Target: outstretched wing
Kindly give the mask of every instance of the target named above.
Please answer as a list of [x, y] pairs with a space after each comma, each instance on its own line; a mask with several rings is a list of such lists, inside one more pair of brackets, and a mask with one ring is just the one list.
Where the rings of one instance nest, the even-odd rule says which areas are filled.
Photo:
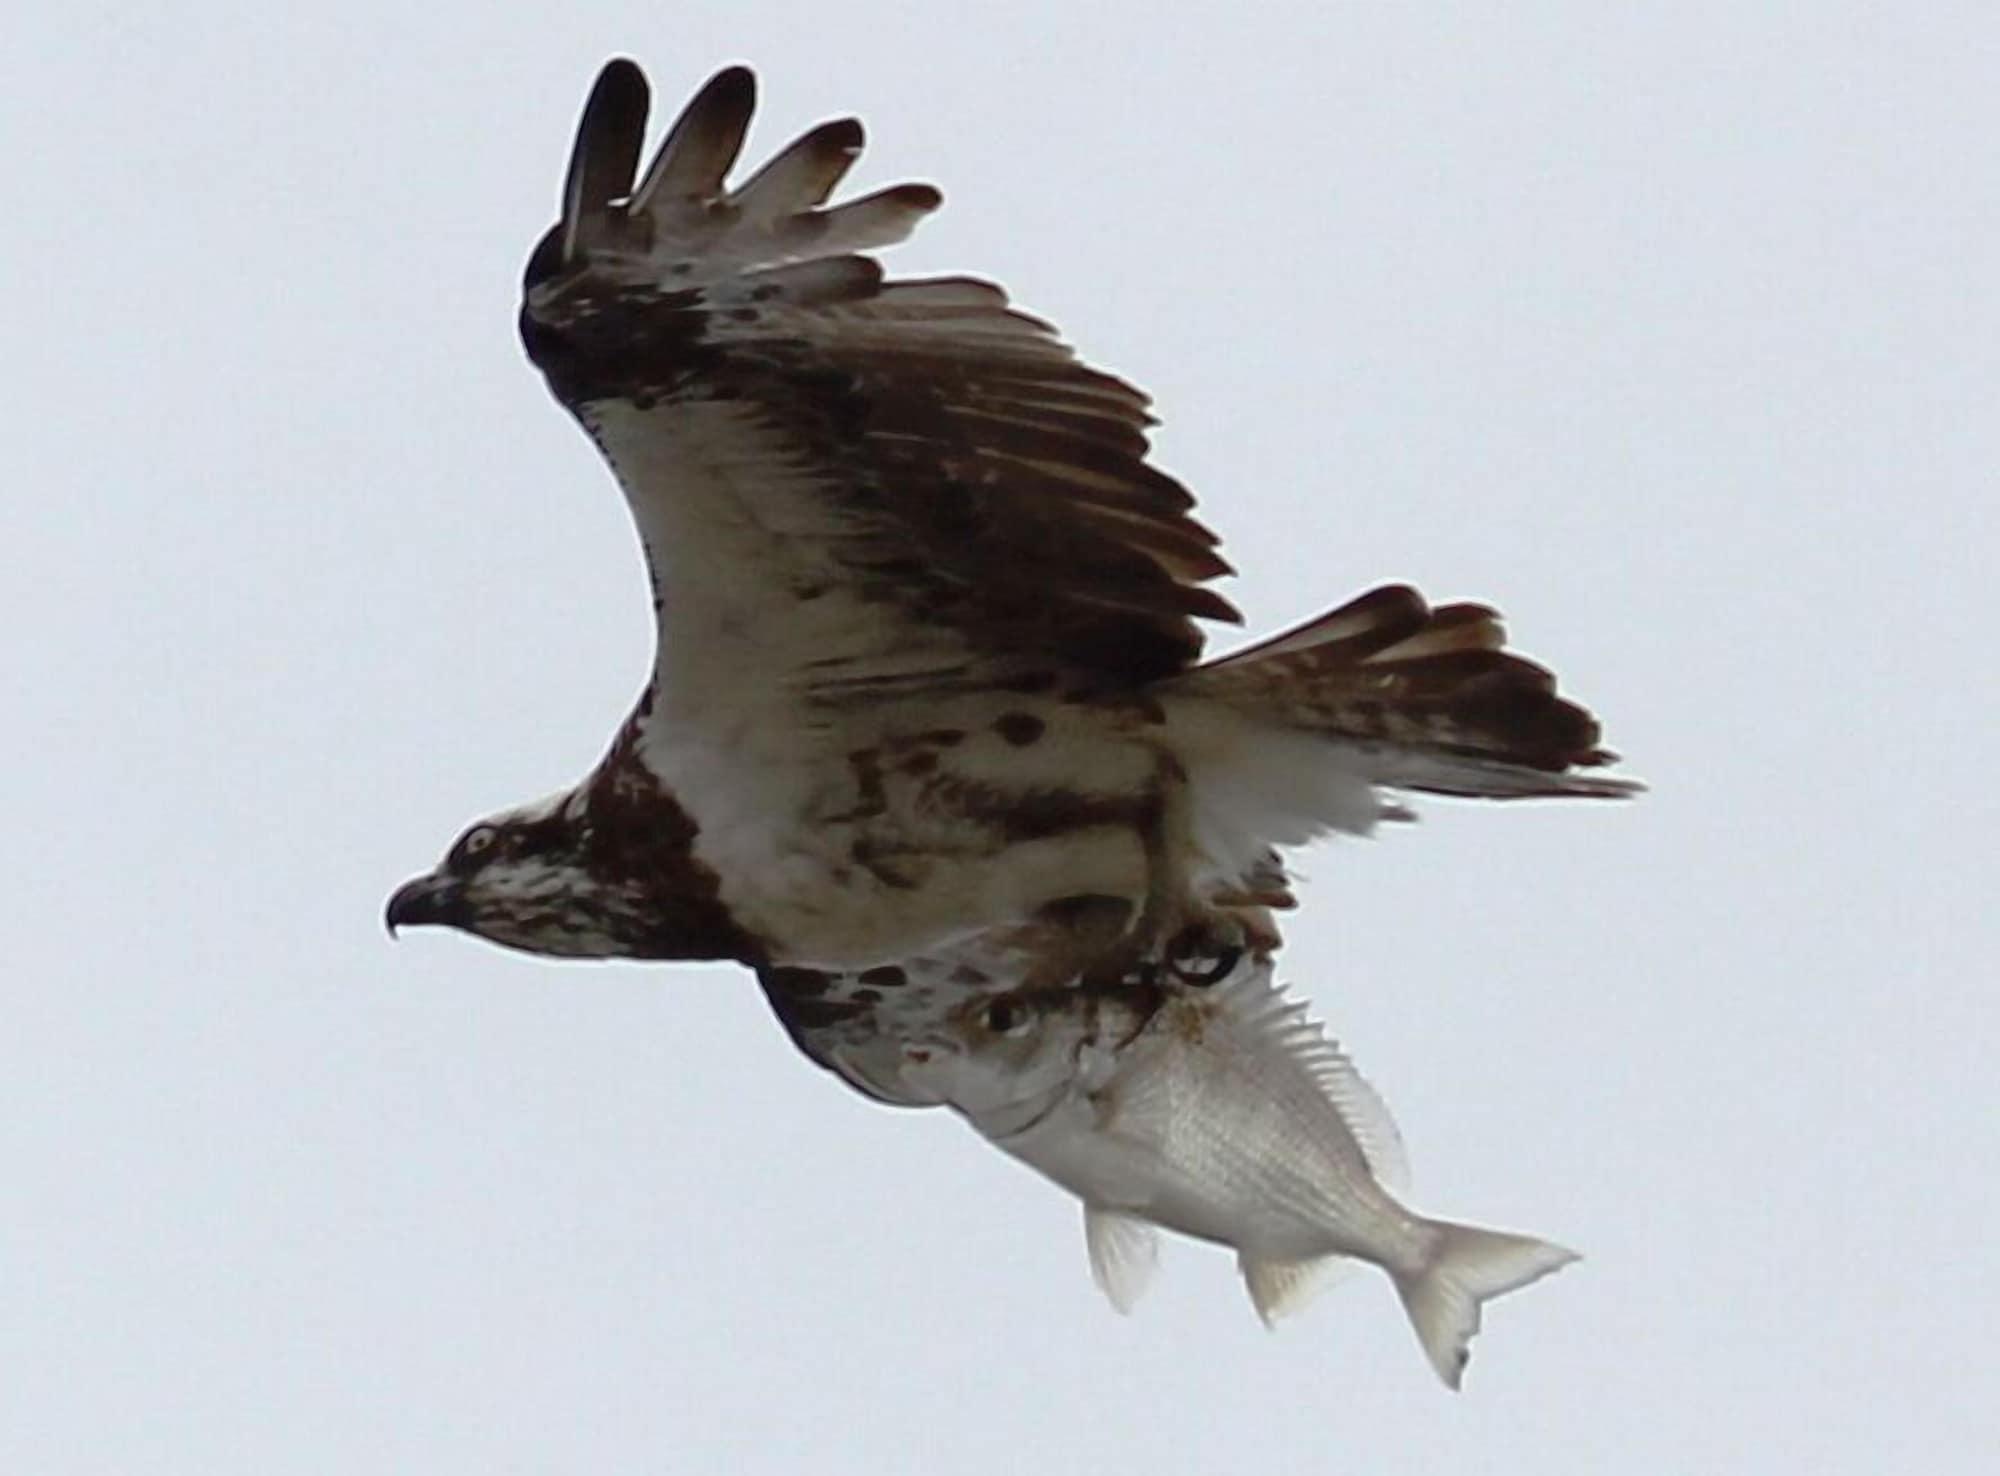
[[903, 185], [822, 209], [862, 146], [861, 125], [845, 119], [811, 129], [735, 189], [724, 184], [751, 121], [755, 81], [743, 67], [716, 74], [673, 124], [651, 165], [635, 183], [649, 101], [645, 77], [631, 61], [615, 60], [602, 70], [582, 115], [558, 222], [528, 267], [521, 327], [528, 353], [614, 466], [636, 519], [652, 577], [661, 633], [655, 690], [677, 721], [699, 721], [707, 701], [745, 687], [816, 701], [1058, 666], [1112, 683], [1143, 682], [1187, 667], [1202, 645], [1193, 617], [1235, 620], [1231, 606], [1202, 583], [1228, 571], [1182, 485], [1146, 463], [1147, 397], [1119, 380], [1081, 365], [1048, 325], [1012, 309], [998, 286], [962, 277], [890, 282], [867, 252], [902, 240], [941, 200], [929, 185]]

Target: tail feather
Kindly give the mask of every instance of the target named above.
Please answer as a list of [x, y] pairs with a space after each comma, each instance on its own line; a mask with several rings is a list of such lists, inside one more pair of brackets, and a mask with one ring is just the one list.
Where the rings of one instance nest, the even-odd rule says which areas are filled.
[[1445, 1385], [1458, 1389], [1469, 1355], [1469, 1342], [1481, 1326], [1481, 1306], [1486, 1301], [1529, 1284], [1578, 1259], [1576, 1252], [1534, 1238], [1442, 1222], [1435, 1225], [1441, 1236], [1431, 1262], [1418, 1272], [1396, 1275], [1397, 1288], [1421, 1345]]
[[1572, 777], [1569, 770], [1609, 764], [1616, 757], [1600, 746], [1600, 726], [1588, 709], [1560, 695], [1549, 670], [1505, 649], [1505, 634], [1496, 612], [1483, 604], [1457, 603], [1431, 608], [1413, 588], [1395, 585], [1378, 588], [1286, 634], [1197, 668], [1174, 682], [1174, 691], [1222, 702], [1248, 715], [1355, 744], [1377, 782], [1436, 792], [1493, 797], [1544, 795], [1625, 796], [1639, 787], [1629, 780]]

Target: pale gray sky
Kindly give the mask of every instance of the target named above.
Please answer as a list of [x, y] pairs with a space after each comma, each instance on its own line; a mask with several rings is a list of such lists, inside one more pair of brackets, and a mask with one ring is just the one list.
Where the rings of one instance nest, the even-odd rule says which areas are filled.
[[[0, 1050], [0, 1469], [10, 1473], [1319, 1471], [1347, 1473], [1981, 1469], [1995, 1445], [1995, 1083], [1992, 734], [2000, 200], [1992, 147], [2000, 20], [1987, 5], [1266, 7], [868, 5], [39, 6], [15, 17], [0, 70], [6, 137], [7, 698], [5, 1023]], [[1075, 1204], [940, 1115], [874, 1108], [795, 1056], [739, 972], [536, 963], [443, 934], [383, 939], [381, 900], [477, 813], [564, 785], [592, 763], [642, 678], [651, 638], [635, 545], [609, 478], [521, 358], [512, 333], [518, 267], [550, 217], [573, 116], [598, 63], [634, 53], [670, 107], [722, 62], [755, 63], [767, 100], [753, 149], [850, 109], [871, 126], [861, 185], [934, 179], [948, 202], [896, 266], [990, 274], [1160, 401], [1160, 459], [1197, 489], [1244, 577], [1228, 591], [1264, 629], [1393, 577], [1502, 605], [1523, 648], [1557, 665], [1657, 792], [1635, 807], [1482, 810], [1431, 802], [1416, 830], [1316, 852], [1287, 965], [1399, 1114], [1424, 1208], [1555, 1236], [1589, 1259], [1492, 1309], [1461, 1398], [1439, 1390], [1381, 1277], [1356, 1278], [1273, 1336], [1256, 1324], [1224, 1254], [1183, 1244], [1136, 1317], [1116, 1318], [1089, 1286]]]

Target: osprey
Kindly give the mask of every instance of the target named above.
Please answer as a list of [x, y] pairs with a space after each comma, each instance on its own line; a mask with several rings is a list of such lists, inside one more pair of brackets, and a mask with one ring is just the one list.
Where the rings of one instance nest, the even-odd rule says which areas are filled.
[[[1262, 644], [1204, 663], [1198, 621], [1241, 618], [1208, 584], [1229, 571], [1182, 484], [1147, 462], [1148, 398], [1127, 383], [1081, 364], [1048, 324], [1015, 309], [999, 286], [962, 276], [890, 281], [870, 252], [902, 241], [942, 198], [930, 185], [905, 184], [827, 207], [864, 137], [852, 118], [816, 126], [732, 188], [755, 97], [752, 73], [728, 68], [704, 85], [639, 174], [649, 89], [637, 65], [605, 65], [582, 112], [556, 223], [529, 259], [519, 324], [527, 353], [612, 466], [643, 542], [657, 617], [657, 660], [642, 695], [599, 765], [573, 789], [473, 824], [436, 869], [394, 893], [388, 924], [445, 924], [518, 949], [561, 956], [736, 960], [755, 967], [794, 1037], [823, 1060], [862, 1061], [873, 1037], [989, 990], [1169, 957], [1178, 969], [1237, 945], [1274, 946], [1268, 909], [1290, 904], [1278, 850], [1408, 814], [1389, 790], [1497, 798], [1626, 795], [1630, 782], [1578, 773], [1609, 761], [1590, 713], [1558, 695], [1550, 672], [1508, 651], [1494, 610], [1472, 603], [1431, 606], [1411, 587], [1385, 585]], [[843, 1074], [881, 1096], [901, 1095], [864, 1062]]]

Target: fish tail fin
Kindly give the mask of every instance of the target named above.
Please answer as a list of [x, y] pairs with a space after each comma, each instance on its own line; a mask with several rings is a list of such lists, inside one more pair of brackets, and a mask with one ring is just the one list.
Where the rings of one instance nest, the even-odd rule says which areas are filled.
[[1422, 1346], [1444, 1384], [1457, 1390], [1469, 1355], [1469, 1342], [1481, 1326], [1481, 1307], [1484, 1302], [1527, 1285], [1580, 1258], [1574, 1251], [1534, 1238], [1445, 1222], [1432, 1222], [1438, 1238], [1432, 1257], [1420, 1270], [1394, 1274], [1397, 1289]]

